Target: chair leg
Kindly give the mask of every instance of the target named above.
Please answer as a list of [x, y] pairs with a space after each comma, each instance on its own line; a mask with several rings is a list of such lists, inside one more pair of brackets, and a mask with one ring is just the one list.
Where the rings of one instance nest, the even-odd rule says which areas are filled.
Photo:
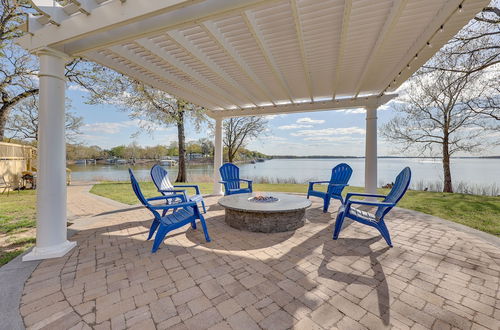
[[379, 220], [377, 228], [380, 232], [382, 236], [385, 240], [387, 244], [391, 247], [393, 247], [392, 242], [390, 236], [390, 234], [384, 221], [382, 219], [380, 220]]
[[191, 224], [192, 229], [196, 230], [197, 226], [196, 227], [196, 222], [194, 221], [192, 221]]
[[328, 210], [330, 203], [331, 199], [328, 195], [324, 197], [324, 202], [323, 213], [326, 213]]
[[335, 240], [337, 240], [343, 225], [344, 220], [345, 216], [345, 212], [339, 210], [339, 212], [336, 219], [335, 224], [333, 236], [334, 241]]
[[152, 249], [152, 253], [155, 253], [164, 240], [168, 231], [169, 231], [167, 226], [161, 225], [160, 225], [155, 237]]
[[200, 215], [200, 220], [204, 233], [206, 241], [206, 242], [210, 242], [211, 240], [209, 236], [208, 230], [206, 224], [204, 217]]
[[154, 219], [151, 225], [148, 236], [147, 240], [150, 240], [158, 227], [160, 223], [157, 219]]
[[205, 204], [203, 200], [201, 202], [203, 210], [203, 213], [207, 213]]

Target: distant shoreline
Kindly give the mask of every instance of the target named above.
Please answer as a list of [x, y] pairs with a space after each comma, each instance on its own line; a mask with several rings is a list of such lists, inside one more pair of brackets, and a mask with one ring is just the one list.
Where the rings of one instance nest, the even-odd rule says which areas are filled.
[[[290, 156], [292, 155], [280, 156], [282, 155], [276, 156], [268, 156], [274, 159], [364, 159], [364, 156], [321, 156], [317, 155], [311, 156]], [[396, 159], [440, 159], [440, 157], [434, 157], [412, 156], [378, 156], [378, 158], [385, 159], [389, 159], [393, 158]], [[452, 157], [452, 159], [500, 159], [500, 156], [475, 156], [477, 157], [469, 156], [464, 156], [460, 157]]]

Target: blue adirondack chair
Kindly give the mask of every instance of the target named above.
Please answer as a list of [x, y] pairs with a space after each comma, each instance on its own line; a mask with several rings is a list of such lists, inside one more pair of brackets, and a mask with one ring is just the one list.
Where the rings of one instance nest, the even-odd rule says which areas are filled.
[[[201, 203], [204, 213], [206, 213], [206, 209], [204, 201], [199, 189], [198, 185], [172, 185], [168, 177], [168, 172], [162, 167], [156, 163], [151, 169], [150, 174], [153, 182], [160, 193], [165, 196], [173, 194], [180, 193], [184, 194], [185, 200], [192, 201], [197, 203]], [[195, 195], [187, 196], [185, 189], [177, 189], [180, 188], [195, 188]], [[170, 203], [175, 203], [175, 199], [167, 202]]]
[[[309, 182], [309, 186], [307, 194], [307, 199], [311, 196], [315, 196], [323, 199], [324, 201], [323, 212], [327, 212], [331, 199], [339, 199], [343, 204], [342, 192], [345, 187], [348, 186], [348, 182], [352, 174], [352, 168], [348, 164], [342, 163], [334, 167], [332, 170], [330, 181], [321, 181]], [[322, 184], [324, 183], [328, 183], [327, 193], [325, 192], [314, 190], [314, 184]]]
[[[224, 185], [225, 191], [225, 195], [229, 195], [245, 193], [252, 193], [252, 180], [240, 179], [239, 172], [239, 168], [235, 165], [231, 163], [226, 163], [221, 166], [219, 170], [221, 175], [222, 181], [219, 182]], [[239, 182], [247, 182], [247, 188], [242, 188]]]
[[[341, 230], [344, 219], [347, 217], [360, 223], [376, 228], [391, 248], [393, 246], [391, 240], [390, 235], [384, 220], [385, 215], [393, 208], [404, 195], [408, 188], [411, 178], [411, 171], [409, 167], [406, 167], [399, 173], [391, 190], [388, 195], [369, 194], [361, 193], [348, 193], [344, 203], [339, 209], [336, 221], [333, 235], [333, 239], [337, 239]], [[351, 206], [356, 204], [359, 205], [376, 206], [377, 210], [374, 214], [361, 210], [353, 206]], [[351, 199], [354, 196], [385, 198], [381, 201], [359, 200]]]
[[[184, 194], [175, 194], [150, 198], [146, 199], [142, 193], [139, 185], [131, 169], [129, 169], [130, 178], [133, 190], [141, 203], [153, 213], [154, 219], [151, 225], [148, 237], [149, 241], [157, 230], [152, 249], [152, 253], [155, 253], [165, 238], [168, 232], [189, 224], [191, 224], [192, 228], [196, 230], [196, 220], [200, 220], [204, 233], [206, 241], [210, 242], [208, 231], [204, 218], [199, 210], [196, 202], [190, 201], [186, 201]], [[181, 203], [162, 205], [153, 205], [149, 202], [154, 201], [167, 200], [169, 199], [181, 199]], [[176, 209], [173, 213], [161, 216], [157, 211], [167, 211], [171, 209]]]

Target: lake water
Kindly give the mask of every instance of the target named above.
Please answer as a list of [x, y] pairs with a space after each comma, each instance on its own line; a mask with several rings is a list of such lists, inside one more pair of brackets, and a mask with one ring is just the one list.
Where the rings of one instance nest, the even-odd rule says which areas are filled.
[[[264, 178], [272, 182], [293, 180], [298, 183], [302, 183], [314, 180], [328, 180], [333, 166], [344, 161], [354, 169], [350, 184], [354, 186], [364, 186], [364, 159], [274, 159], [254, 164], [239, 164], [241, 177], [252, 179]], [[412, 169], [412, 181], [414, 188], [419, 185], [427, 186], [442, 181], [442, 162], [432, 159], [417, 159], [407, 158], [403, 159], [381, 158], [378, 165], [379, 186], [391, 182], [403, 167], [408, 166]], [[500, 188], [500, 159], [452, 159], [452, 176], [455, 186], [462, 182], [468, 185], [487, 186], [495, 185]], [[75, 165], [69, 166], [72, 171], [72, 177], [74, 181], [87, 181], [100, 180], [123, 181], [128, 180], [128, 165]], [[199, 179], [209, 180], [213, 174], [213, 165], [188, 165], [188, 176], [194, 180]], [[132, 166], [138, 178], [144, 180], [149, 180], [149, 170], [151, 165]], [[177, 172], [177, 167], [167, 168], [171, 179], [175, 179]]]

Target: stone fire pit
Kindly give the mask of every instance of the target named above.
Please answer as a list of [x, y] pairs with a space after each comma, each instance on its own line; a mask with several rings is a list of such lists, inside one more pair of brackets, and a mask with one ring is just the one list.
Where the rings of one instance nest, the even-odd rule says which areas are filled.
[[241, 194], [225, 196], [219, 200], [219, 205], [225, 208], [225, 222], [232, 227], [237, 229], [255, 232], [263, 232], [268, 233], [289, 231], [294, 230], [303, 226], [305, 222], [305, 210], [311, 206], [311, 202], [304, 197], [279, 193], [252, 193], [250, 194]]

